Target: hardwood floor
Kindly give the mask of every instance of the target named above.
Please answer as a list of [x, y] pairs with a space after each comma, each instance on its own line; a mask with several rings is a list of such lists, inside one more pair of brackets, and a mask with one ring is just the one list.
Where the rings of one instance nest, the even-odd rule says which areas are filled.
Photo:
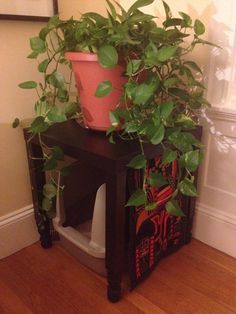
[[161, 261], [151, 276], [130, 293], [128, 289], [128, 281], [126, 277], [123, 289], [123, 299], [115, 305], [106, 300], [106, 279], [97, 275], [83, 266], [56, 243], [50, 250], [43, 250], [39, 244], [35, 244], [5, 259], [0, 261], [0, 314], [26, 314], [30, 313], [45, 314], [71, 314], [75, 313], [82, 314], [111, 314], [121, 313], [134, 314], [138, 313], [157, 314], [161, 313], [188, 314], [213, 314], [236, 313], [236, 260], [193, 239], [190, 245], [185, 246], [178, 252]]

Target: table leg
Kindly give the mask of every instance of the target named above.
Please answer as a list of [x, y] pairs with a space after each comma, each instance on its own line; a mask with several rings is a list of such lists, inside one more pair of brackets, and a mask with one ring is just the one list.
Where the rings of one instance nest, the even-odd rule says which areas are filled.
[[43, 196], [43, 186], [45, 183], [45, 174], [43, 171], [43, 167], [42, 152], [40, 146], [34, 143], [28, 142], [26, 137], [26, 143], [28, 159], [30, 178], [31, 181], [32, 195], [34, 209], [34, 213], [37, 226], [40, 237], [40, 241], [43, 248], [48, 248], [52, 246], [52, 242], [50, 232], [50, 223], [49, 218], [42, 214], [41, 207]]
[[122, 274], [124, 270], [125, 244], [125, 217], [126, 185], [126, 170], [120, 173], [112, 176], [108, 178], [107, 182], [106, 191], [106, 263], [108, 279], [108, 284], [107, 293], [108, 299], [112, 302], [116, 302], [120, 299], [121, 295], [121, 286]]

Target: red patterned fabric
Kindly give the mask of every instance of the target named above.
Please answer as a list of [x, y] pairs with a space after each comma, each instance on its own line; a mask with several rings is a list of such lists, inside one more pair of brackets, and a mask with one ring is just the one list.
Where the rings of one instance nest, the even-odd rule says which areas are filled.
[[[170, 166], [166, 167], [162, 166], [160, 158], [157, 158], [149, 162], [146, 170], [149, 174], [152, 171], [156, 171], [161, 172], [163, 177], [167, 180], [167, 184], [159, 188], [150, 186], [146, 183], [148, 199], [149, 203], [157, 202], [157, 205], [155, 209], [147, 212], [143, 206], [129, 208], [130, 212], [129, 218], [130, 220], [130, 246], [129, 250], [130, 254], [130, 270], [131, 288], [134, 287], [151, 272], [160, 259], [181, 246], [184, 242], [184, 235], [186, 228], [186, 217], [176, 217], [172, 216], [165, 210], [165, 206], [176, 188], [176, 184], [178, 173], [178, 167], [177, 162], [173, 162]], [[142, 181], [143, 175], [141, 171], [134, 171], [129, 186], [130, 194], [142, 185]], [[179, 202], [181, 203], [180, 197]]]

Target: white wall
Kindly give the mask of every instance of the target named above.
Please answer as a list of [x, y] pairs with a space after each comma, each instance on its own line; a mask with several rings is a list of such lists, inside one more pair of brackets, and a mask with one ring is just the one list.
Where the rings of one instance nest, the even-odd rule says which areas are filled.
[[203, 137], [203, 141], [206, 147], [206, 157], [200, 170], [199, 183], [199, 194], [194, 231], [195, 237], [206, 243], [235, 257], [236, 257], [236, 186], [235, 182], [236, 174], [236, 79], [236, 0], [230, 0], [224, 1], [218, 0], [213, 0], [214, 10], [209, 25], [209, 40], [218, 44], [223, 49], [215, 48], [211, 49], [206, 69], [206, 80], [208, 88], [207, 97], [213, 105], [212, 109], [205, 113], [205, 118], [201, 120], [204, 127]]
[[22, 119], [32, 117], [34, 105], [36, 98], [35, 92], [29, 91], [27, 92], [17, 87], [20, 82], [28, 80], [38, 80], [37, 66], [37, 62], [26, 58], [30, 51], [29, 38], [37, 35], [40, 29], [45, 23], [35, 22], [0, 20], [0, 40], [1, 44], [0, 53], [0, 67], [1, 71], [0, 80], [0, 165], [1, 172], [0, 179], [0, 259], [9, 255], [24, 247], [29, 245], [37, 241], [39, 237], [37, 231], [33, 213], [31, 193], [25, 145], [23, 137], [23, 133], [21, 129], [14, 129], [10, 126], [16, 116]]
[[204, 126], [203, 139], [205, 146], [205, 158], [199, 173], [198, 187], [199, 195], [197, 202], [194, 229], [193, 233], [196, 238], [236, 258], [236, 186], [235, 182], [236, 174], [236, 110], [234, 114], [231, 110], [220, 110], [214, 109], [208, 112], [202, 122]]
[[15, 117], [19, 117], [21, 119], [33, 117], [34, 108], [34, 104], [37, 98], [35, 91], [29, 90], [27, 91], [19, 88], [18, 84], [23, 81], [32, 80], [38, 80], [40, 77], [37, 70], [37, 61], [26, 58], [30, 51], [29, 38], [37, 35], [40, 29], [45, 23], [22, 21], [14, 21], [0, 20], [0, 40], [1, 44], [0, 53], [0, 67], [1, 71], [0, 80], [0, 86], [1, 90], [0, 97], [0, 165], [1, 169], [0, 184], [0, 216], [4, 215], [31, 204], [31, 191], [28, 172], [25, 145], [23, 138], [23, 133], [21, 129], [12, 129], [11, 124]]

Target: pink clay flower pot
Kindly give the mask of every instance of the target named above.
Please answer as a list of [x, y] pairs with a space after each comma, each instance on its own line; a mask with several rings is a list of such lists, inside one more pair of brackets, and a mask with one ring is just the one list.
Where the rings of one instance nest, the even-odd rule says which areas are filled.
[[[100, 65], [96, 54], [90, 53], [68, 52], [65, 55], [67, 59], [71, 61], [77, 87], [79, 95], [82, 112], [85, 126], [92, 129], [106, 131], [111, 125], [109, 118], [109, 111], [116, 109], [119, 106], [121, 106], [121, 100], [120, 100], [123, 90], [123, 86], [127, 81], [126, 77], [122, 76], [125, 70], [125, 66], [118, 65], [113, 68], [105, 68]], [[109, 80], [112, 84], [113, 88], [110, 94], [101, 98], [94, 95], [98, 86], [98, 84], [105, 80]]]

